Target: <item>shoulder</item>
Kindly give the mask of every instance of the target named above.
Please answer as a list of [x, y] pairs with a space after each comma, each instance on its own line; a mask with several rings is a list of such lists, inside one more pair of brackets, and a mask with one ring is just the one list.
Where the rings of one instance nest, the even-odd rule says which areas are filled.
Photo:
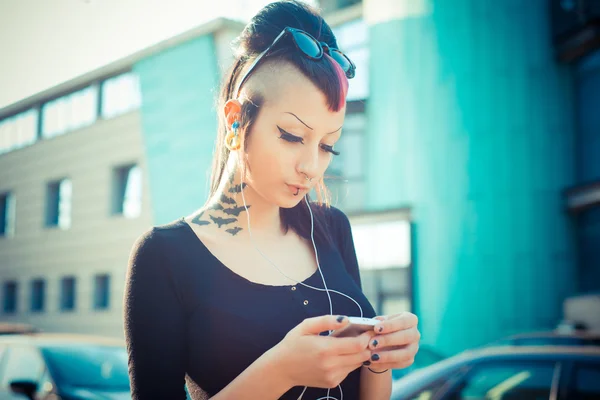
[[173, 243], [179, 243], [182, 239], [186, 237], [185, 224], [182, 219], [178, 219], [165, 224], [152, 226], [147, 229], [137, 237], [133, 246], [133, 251], [139, 251], [143, 250], [147, 252], [152, 252], [163, 248], [163, 247]]
[[341, 210], [336, 207], [316, 203], [315, 205], [310, 205], [320, 214], [315, 217], [320, 217], [322, 221], [324, 221], [328, 232], [332, 239], [338, 243], [343, 243], [349, 235], [351, 231], [351, 225], [348, 216]]

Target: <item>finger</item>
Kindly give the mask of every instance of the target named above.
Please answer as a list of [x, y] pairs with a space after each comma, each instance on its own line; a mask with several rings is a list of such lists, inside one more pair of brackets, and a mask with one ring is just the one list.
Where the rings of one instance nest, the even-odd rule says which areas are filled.
[[417, 316], [409, 312], [405, 312], [389, 318], [382, 322], [377, 324], [374, 328], [377, 333], [382, 334], [410, 328], [417, 326], [418, 322]]
[[420, 340], [420, 333], [417, 328], [411, 328], [409, 329], [401, 330], [393, 332], [387, 334], [377, 335], [372, 338], [369, 343], [369, 348], [373, 350], [395, 346], [401, 346], [417, 342]]
[[373, 334], [372, 332], [365, 332], [360, 335], [355, 337], [324, 337], [323, 340], [326, 340], [327, 354], [343, 355], [354, 354], [362, 352], [364, 350], [368, 350], [369, 341]]
[[324, 315], [305, 319], [299, 326], [300, 332], [303, 334], [313, 334], [317, 335], [324, 331], [328, 331], [342, 328], [350, 322], [346, 316]]
[[393, 368], [406, 368], [414, 363], [414, 358], [418, 350], [418, 343], [413, 343], [415, 344], [408, 345], [403, 349], [380, 351], [373, 353], [370, 360], [372, 365], [377, 366], [381, 364], [391, 364]]
[[354, 354], [350, 354], [339, 356], [336, 364], [340, 367], [349, 368], [351, 371], [361, 366], [366, 362], [369, 362], [372, 353], [368, 350], [364, 350]]

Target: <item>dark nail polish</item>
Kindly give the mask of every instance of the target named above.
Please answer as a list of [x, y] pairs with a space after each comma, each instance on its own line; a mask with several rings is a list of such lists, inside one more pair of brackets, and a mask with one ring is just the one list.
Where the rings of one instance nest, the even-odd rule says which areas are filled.
[[383, 330], [383, 326], [380, 326], [378, 330], [380, 334]]
[[368, 366], [372, 364], [371, 363], [370, 361], [367, 361], [363, 362], [363, 364], [364, 366]]
[[343, 316], [338, 316], [337, 318], [337, 322], [340, 323], [344, 320], [345, 317]]
[[374, 354], [371, 356], [371, 360], [374, 361], [378, 361], [380, 358], [378, 354]]
[[372, 346], [375, 348], [376, 348], [378, 344], [379, 344], [377, 340], [375, 340], [372, 342]]

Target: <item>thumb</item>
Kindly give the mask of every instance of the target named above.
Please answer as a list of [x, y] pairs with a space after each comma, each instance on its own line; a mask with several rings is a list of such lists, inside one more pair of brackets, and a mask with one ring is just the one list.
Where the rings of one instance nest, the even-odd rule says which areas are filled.
[[302, 335], [313, 334], [317, 335], [322, 332], [332, 330], [338, 329], [348, 324], [349, 320], [347, 316], [324, 315], [305, 319], [299, 326]]

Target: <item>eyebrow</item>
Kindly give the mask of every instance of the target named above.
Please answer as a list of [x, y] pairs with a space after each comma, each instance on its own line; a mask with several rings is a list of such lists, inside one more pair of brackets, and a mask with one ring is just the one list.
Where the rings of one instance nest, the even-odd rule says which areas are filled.
[[[286, 112], [284, 113], [289, 114], [293, 116], [300, 122], [308, 128], [312, 130], [313, 130], [313, 128], [309, 126], [296, 115], [294, 113], [290, 112]], [[341, 127], [333, 131], [326, 134], [332, 134], [339, 131], [339, 130], [343, 128]]]

